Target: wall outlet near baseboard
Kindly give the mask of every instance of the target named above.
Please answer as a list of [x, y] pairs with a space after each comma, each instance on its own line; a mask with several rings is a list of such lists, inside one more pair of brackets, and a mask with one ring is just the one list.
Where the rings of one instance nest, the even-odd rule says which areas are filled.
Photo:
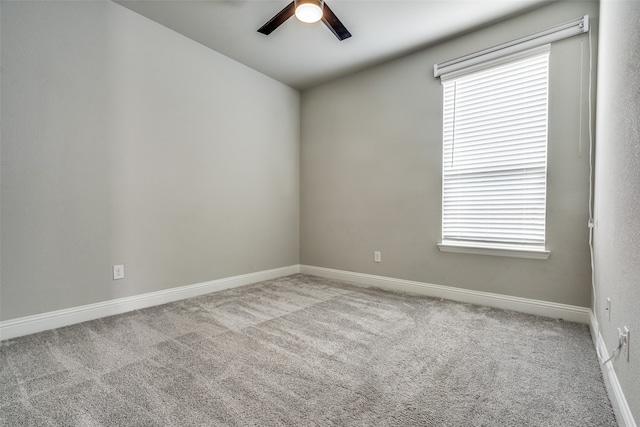
[[628, 363], [629, 361], [629, 347], [630, 335], [630, 331], [627, 326], [625, 326], [621, 328], [618, 328], [619, 336], [619, 344], [621, 347], [621, 353], [626, 353], [626, 359]]
[[125, 279], [124, 278], [124, 265], [113, 265], [113, 280]]
[[374, 251], [374, 262], [379, 263], [381, 263], [381, 252], [379, 251]]

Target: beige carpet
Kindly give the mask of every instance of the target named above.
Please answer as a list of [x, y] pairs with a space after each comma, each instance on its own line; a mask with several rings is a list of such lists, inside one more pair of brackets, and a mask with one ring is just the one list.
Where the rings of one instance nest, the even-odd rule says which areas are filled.
[[615, 420], [587, 326], [500, 310], [352, 286], [315, 277], [296, 275], [6, 341], [0, 343], [0, 426], [81, 426], [289, 425], [320, 426], [616, 426]]

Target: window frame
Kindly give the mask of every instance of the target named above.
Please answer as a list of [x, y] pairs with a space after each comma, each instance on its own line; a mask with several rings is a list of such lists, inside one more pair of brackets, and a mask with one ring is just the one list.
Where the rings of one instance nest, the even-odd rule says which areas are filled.
[[[550, 45], [546, 45], [515, 54], [488, 61], [446, 74], [442, 76], [443, 110], [443, 128], [442, 145], [443, 149], [442, 170], [442, 187], [441, 240], [438, 244], [439, 251], [450, 252], [537, 259], [548, 259], [550, 252], [546, 247], [547, 242], [546, 229], [547, 214], [548, 184], [547, 173], [548, 169], [549, 117], [549, 86], [550, 74], [549, 70], [550, 56]], [[520, 245], [506, 242], [498, 243], [492, 243], [480, 240], [450, 239], [445, 238], [445, 170], [447, 137], [446, 136], [446, 118], [445, 113], [448, 99], [444, 98], [446, 84], [457, 79], [475, 75], [491, 69], [495, 69], [507, 64], [517, 63], [524, 60], [546, 54], [546, 104], [544, 145], [545, 149], [544, 160], [544, 199], [542, 245], [536, 246], [529, 244]]]

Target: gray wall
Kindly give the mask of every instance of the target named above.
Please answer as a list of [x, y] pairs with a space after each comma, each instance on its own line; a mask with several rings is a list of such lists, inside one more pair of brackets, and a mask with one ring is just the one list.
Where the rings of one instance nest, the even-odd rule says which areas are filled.
[[[549, 156], [547, 224], [547, 245], [552, 255], [547, 261], [439, 252], [437, 245], [441, 236], [442, 91], [439, 79], [433, 77], [432, 68], [434, 64], [544, 29], [587, 14], [597, 22], [598, 7], [596, 2], [564, 2], [545, 6], [518, 17], [422, 50], [416, 53], [302, 92], [301, 194], [301, 264], [366, 273], [589, 307], [591, 278], [587, 230], [589, 177], [588, 136], [588, 36], [583, 35], [552, 44], [551, 57]], [[373, 263], [373, 250], [382, 250], [382, 264]], [[595, 46], [598, 30], [594, 28], [592, 36]]]
[[[1, 136], [1, 321], [14, 318], [299, 263], [299, 93], [281, 84], [111, 2], [1, 2], [2, 119]], [[111, 265], [125, 263], [126, 279], [112, 281]]]
[[[613, 363], [618, 378], [636, 421], [640, 421], [640, 170], [640, 32], [637, 27], [640, 20], [640, 1], [602, 1], [601, 6], [601, 28], [598, 87], [595, 213], [597, 224], [594, 234], [595, 251], [596, 293], [594, 308], [607, 348], [611, 350], [618, 345], [617, 328], [626, 325], [631, 331], [629, 362], [619, 356]], [[605, 310], [607, 296], [612, 300], [611, 320]]]

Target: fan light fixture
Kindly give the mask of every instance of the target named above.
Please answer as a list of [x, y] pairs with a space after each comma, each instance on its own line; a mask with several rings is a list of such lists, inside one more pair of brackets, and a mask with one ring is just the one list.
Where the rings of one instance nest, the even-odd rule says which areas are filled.
[[[322, 0], [293, 0], [260, 28], [257, 31], [263, 34], [269, 35], [292, 16], [295, 14], [301, 22], [312, 23], [321, 20], [340, 41], [344, 40], [352, 36], [328, 5]], [[308, 12], [311, 16], [304, 16]]]
[[295, 14], [298, 19], [303, 22], [308, 23], [314, 23], [319, 21], [323, 16], [323, 10], [324, 0], [295, 0]]

